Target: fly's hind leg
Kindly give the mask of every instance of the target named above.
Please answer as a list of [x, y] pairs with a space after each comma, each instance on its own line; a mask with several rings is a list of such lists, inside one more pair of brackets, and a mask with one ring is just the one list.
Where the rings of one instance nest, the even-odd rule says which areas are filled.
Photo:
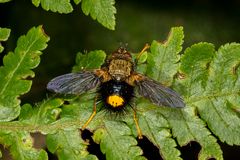
[[92, 120], [96, 114], [96, 109], [97, 111], [96, 107], [97, 103], [97, 97], [99, 96], [96, 96], [94, 102], [93, 111], [91, 115], [88, 119], [86, 123], [82, 126], [81, 130], [87, 129], [86, 128]]
[[139, 126], [137, 117], [136, 112], [135, 108], [134, 110], [133, 108], [134, 114], [134, 120], [138, 134], [138, 138], [141, 139], [143, 138], [141, 130]]

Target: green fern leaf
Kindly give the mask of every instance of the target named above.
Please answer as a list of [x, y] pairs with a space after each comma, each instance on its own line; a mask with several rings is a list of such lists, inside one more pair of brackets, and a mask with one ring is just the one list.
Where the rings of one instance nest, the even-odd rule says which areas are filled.
[[5, 28], [0, 28], [0, 54], [4, 49], [2, 45], [1, 46], [1, 41], [6, 41], [8, 38], [10, 34], [10, 31], [12, 30]]
[[1, 130], [0, 133], [0, 143], [7, 147], [10, 147], [10, 152], [14, 159], [21, 160], [46, 160], [47, 158], [47, 153], [42, 149], [40, 150], [33, 148], [33, 140], [29, 132], [23, 131], [12, 132], [10, 131], [5, 131]]
[[162, 83], [166, 85], [170, 85], [172, 83], [173, 77], [176, 73], [178, 68], [179, 68], [179, 63], [176, 63], [180, 60], [180, 56], [177, 54], [182, 50], [183, 36], [184, 38], [183, 32], [183, 28], [181, 27], [175, 27], [171, 29], [169, 36], [166, 42], [162, 44], [156, 41], [153, 41], [150, 48], [151, 52], [149, 55], [148, 53], [147, 64], [148, 62], [146, 74], [153, 79], [161, 81]]
[[[77, 72], [81, 70], [88, 69], [95, 69], [100, 68], [100, 67], [104, 62], [106, 57], [106, 53], [105, 52], [100, 50], [95, 50], [97, 51], [92, 51], [88, 53], [84, 54], [80, 53], [77, 54], [76, 59], [76, 63], [73, 67], [73, 72]], [[92, 61], [95, 59], [97, 59], [97, 61]]]
[[106, 159], [114, 159], [128, 160], [130, 159], [135, 160], [139, 160], [146, 159], [140, 155], [142, 155], [142, 153], [141, 149], [137, 146], [137, 142], [134, 137], [132, 137], [130, 128], [125, 124], [121, 122], [111, 121], [104, 121], [104, 126], [100, 129], [97, 130], [94, 135], [94, 140], [98, 143], [100, 143], [100, 147], [102, 152], [106, 155]]
[[73, 11], [72, 4], [71, 6], [70, 0], [32, 0], [32, 2], [37, 8], [41, 3], [42, 8], [46, 10], [46, 11], [50, 10], [54, 12], [65, 13], [69, 13]]
[[[56, 99], [49, 99], [45, 101], [33, 108], [30, 104], [26, 104], [22, 106], [21, 110], [21, 114], [19, 116], [19, 120], [22, 124], [36, 126], [34, 127], [39, 129], [36, 131], [39, 131], [42, 125], [46, 125], [56, 121], [56, 120], [59, 115], [61, 111], [61, 110], [59, 107], [63, 104], [63, 100], [62, 100], [58, 98]], [[43, 131], [46, 133], [46, 130]]]
[[0, 67], [0, 82], [1, 80], [0, 87], [0, 121], [9, 121], [15, 118], [19, 115], [20, 111], [20, 100], [17, 98], [21, 95], [28, 92], [31, 86], [31, 80], [24, 80], [28, 77], [34, 77], [34, 72], [30, 69], [33, 69], [38, 66], [40, 60], [39, 56], [41, 55], [41, 50], [45, 49], [47, 45], [46, 43], [49, 39], [44, 33], [41, 26], [36, 28], [32, 28], [25, 36], [20, 37], [17, 43], [17, 46], [14, 52], [10, 52], [4, 57], [3, 62], [4, 66]]
[[115, 18], [114, 14], [116, 13], [116, 9], [114, 6], [115, 1], [113, 0], [83, 0], [82, 3], [82, 8], [83, 12], [85, 15], [89, 15], [89, 13], [94, 20], [96, 20], [95, 19], [104, 26], [112, 30], [116, 29], [115, 28]]
[[[239, 96], [240, 80], [239, 76], [240, 52], [240, 45], [235, 43], [227, 44], [223, 46], [215, 53], [213, 46], [211, 50], [212, 51], [205, 54], [203, 48], [208, 48], [202, 44], [198, 44], [190, 48], [183, 58], [186, 62], [192, 59], [192, 63], [182, 63], [182, 66], [186, 65], [186, 67], [182, 67], [182, 72], [186, 74], [186, 78], [183, 82], [185, 86], [188, 86], [186, 92], [186, 97], [192, 106], [196, 106], [199, 112], [201, 118], [206, 121], [206, 122], [213, 133], [218, 136], [221, 141], [233, 145], [233, 144], [240, 145], [240, 126], [239, 128], [240, 121], [237, 108], [239, 108]], [[199, 60], [191, 57], [197, 56], [203, 59], [202, 61], [197, 61]], [[194, 75], [196, 76], [189, 76], [189, 74]], [[206, 58], [203, 57], [208, 54]], [[235, 108], [231, 106], [235, 106]]]
[[49, 134], [47, 137], [47, 146], [50, 152], [55, 153], [58, 155], [59, 160], [80, 160], [78, 159], [87, 160], [97, 160], [97, 157], [88, 153], [86, 149], [87, 145], [87, 143], [82, 140], [78, 129], [72, 130], [66, 129], [68, 130], [61, 130], [54, 134]]
[[172, 129], [173, 135], [173, 136], [177, 138], [178, 143], [182, 146], [186, 145], [187, 144], [192, 141], [194, 141], [198, 142], [201, 146], [201, 150], [199, 154], [199, 159], [202, 160], [207, 159], [213, 157], [217, 159], [223, 159], [222, 154], [222, 152], [219, 145], [218, 145], [216, 141], [217, 141], [205, 127], [206, 126], [202, 120], [197, 117], [196, 112], [197, 111], [192, 108], [189, 107], [183, 110], [176, 110], [178, 111], [166, 109], [166, 110], [163, 109], [160, 111], [165, 118], [167, 119]]
[[[172, 128], [173, 136], [177, 138], [178, 142], [181, 146], [186, 144], [192, 141], [197, 141], [202, 147], [202, 148], [199, 155], [199, 159], [205, 159], [210, 157], [214, 157], [218, 159], [222, 159], [222, 152], [219, 145], [217, 144], [216, 139], [212, 136], [210, 134], [203, 121], [195, 114], [195, 110], [190, 108], [189, 107], [187, 102], [187, 107], [184, 109], [179, 110], [175, 109], [165, 108], [159, 108], [161, 109], [156, 108], [161, 114], [164, 117], [168, 120], [170, 128]], [[175, 61], [171, 60], [165, 61], [166, 62], [168, 67], [161, 67], [160, 73], [164, 73], [165, 75], [173, 78], [174, 74], [168, 73], [168, 69], [175, 66], [175, 75], [176, 73], [177, 65], [176, 63], [177, 57], [176, 55], [172, 55], [173, 59], [175, 59]], [[162, 57], [165, 53], [166, 52], [159, 52], [159, 56]], [[206, 45], [203, 52], [205, 55], [205, 50], [209, 48]], [[153, 76], [149, 74], [149, 76], [153, 77], [159, 73], [155, 72]], [[187, 87], [183, 85], [185, 90], [192, 87], [190, 86]], [[176, 54], [180, 51], [176, 49], [174, 53], [175, 54]], [[183, 94], [184, 96], [183, 89], [182, 92], [179, 88], [179, 92]], [[193, 61], [189, 60], [186, 62], [193, 63], [191, 62]], [[158, 80], [162, 81], [160, 76]], [[183, 62], [180, 66], [184, 66]], [[185, 55], [187, 54], [186, 50]], [[195, 58], [197, 57], [193, 57], [191, 58]], [[184, 57], [182, 60], [184, 61]], [[196, 61], [198, 60], [200, 59], [196, 59]]]
[[[137, 115], [139, 120], [139, 124], [142, 130], [143, 134], [144, 135], [156, 146], [160, 149], [159, 152], [163, 159], [169, 160], [173, 159], [176, 160], [180, 160], [180, 151], [175, 148], [177, 145], [175, 141], [172, 137], [169, 124], [167, 120], [162, 116], [161, 112], [157, 111], [158, 110], [154, 105], [150, 106], [148, 102], [146, 100], [140, 99], [137, 102], [137, 108], [138, 110]], [[136, 124], [132, 124], [133, 127]]]
[[[212, 157], [218, 159], [222, 159], [222, 152], [219, 145], [217, 143], [215, 138], [211, 134], [205, 126], [207, 125], [196, 115], [197, 110], [189, 106], [195, 107], [188, 103], [187, 95], [185, 98], [187, 103], [187, 108], [183, 110], [171, 110], [166, 109], [166, 110], [162, 109], [161, 112], [168, 120], [171, 126], [172, 126], [173, 134], [177, 139], [180, 145], [185, 145], [191, 141], [196, 141], [200, 144], [202, 148], [199, 155], [199, 159], [206, 159]], [[214, 50], [213, 45], [205, 43], [200, 43], [199, 45], [195, 45], [189, 49], [186, 50], [181, 60], [181, 71], [187, 71], [191, 70], [188, 75], [189, 79], [190, 77], [192, 81], [188, 81], [185, 79], [179, 81], [185, 81], [186, 85], [178, 84], [178, 87], [183, 86], [179, 90], [183, 95], [188, 92], [185, 90], [192, 90], [191, 95], [202, 94], [199, 86], [203, 77], [206, 76], [206, 70], [207, 65], [211, 59], [211, 55]], [[195, 69], [196, 66], [203, 67], [200, 69]]]
[[[96, 20], [104, 26], [109, 29], [114, 30], [115, 28], [115, 20], [116, 8], [114, 7], [115, 1], [116, 0], [82, 0], [82, 4], [81, 3], [82, 10], [85, 15], [89, 15], [90, 14], [93, 19]], [[73, 8], [70, 2], [70, 0], [32, 0], [32, 2], [37, 8], [41, 3], [42, 8], [46, 10], [47, 11], [49, 10], [54, 12], [65, 13], [71, 13], [73, 10]], [[81, 0], [74, 0], [75, 5], [76, 4], [80, 4]]]

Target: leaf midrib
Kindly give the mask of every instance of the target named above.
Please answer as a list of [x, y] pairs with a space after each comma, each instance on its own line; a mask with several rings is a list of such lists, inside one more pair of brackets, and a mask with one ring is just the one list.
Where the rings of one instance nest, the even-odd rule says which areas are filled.
[[[114, 147], [117, 148], [118, 151], [122, 150], [122, 149], [118, 147], [118, 143], [116, 142], [115, 141], [115, 140], [112, 136], [111, 131], [108, 130], [106, 126], [106, 125], [105, 123], [105, 128], [107, 133], [114, 144]], [[122, 158], [122, 156], [118, 154], [120, 158], [121, 156]], [[118, 152], [117, 151], [117, 153], [118, 153]]]
[[203, 100], [215, 98], [220, 97], [225, 97], [233, 95], [237, 95], [240, 94], [240, 91], [235, 91], [237, 92], [227, 92], [223, 93], [225, 92], [219, 93], [211, 94], [203, 96], [199, 96], [191, 98], [190, 97], [188, 101], [185, 102], [188, 103], [192, 103]]
[[[73, 148], [69, 146], [71, 146], [71, 142], [70, 144], [69, 139], [67, 135], [66, 137], [65, 131], [63, 134], [67, 144], [67, 145], [70, 147], [65, 149]], [[77, 160], [78, 160], [78, 156], [73, 152], [72, 152], [74, 156], [74, 159]]]
[[[54, 123], [58, 121], [53, 122], [53, 123], [47, 124], [42, 124], [38, 125], [34, 124], [27, 124], [23, 123], [15, 124], [12, 122], [0, 122], [0, 130], [15, 131], [20, 131], [35, 132], [39, 132], [48, 131], [52, 133], [52, 132], [56, 132], [56, 131], [68, 128], [81, 128], [83, 123], [82, 121], [75, 119], [77, 120], [71, 120], [59, 123]], [[52, 131], [49, 131], [50, 130]]]
[[23, 53], [22, 59], [21, 57], [20, 60], [16, 67], [13, 71], [9, 73], [10, 77], [8, 81], [7, 81], [3, 87], [2, 91], [0, 93], [1, 96], [6, 89], [10, 82], [10, 80], [11, 82], [14, 74], [15, 74], [19, 67], [22, 63], [23, 60], [26, 56], [30, 49], [33, 45], [39, 38], [37, 38], [37, 40], [36, 38], [30, 46], [29, 46], [25, 52], [23, 50], [24, 55]]

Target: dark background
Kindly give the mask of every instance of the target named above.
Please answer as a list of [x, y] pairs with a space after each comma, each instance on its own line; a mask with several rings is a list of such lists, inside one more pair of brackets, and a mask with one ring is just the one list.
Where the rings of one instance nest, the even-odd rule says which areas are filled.
[[[36, 74], [31, 91], [22, 98], [24, 102], [29, 102], [34, 103], [46, 98], [46, 85], [49, 80], [58, 75], [70, 72], [75, 62], [75, 56], [77, 52], [89, 51], [99, 49], [105, 50], [109, 54], [119, 46], [120, 42], [124, 43], [128, 43], [128, 49], [132, 52], [139, 52], [146, 43], [151, 43], [152, 40], [164, 41], [166, 39], [171, 27], [178, 26], [183, 26], [185, 34], [183, 49], [195, 43], [203, 41], [215, 44], [216, 49], [221, 45], [231, 42], [240, 42], [240, 2], [236, 0], [217, 1], [197, 0], [188, 1], [186, 0], [172, 0], [163, 2], [155, 0], [144, 1], [138, 0], [127, 1], [127, 0], [116, 1], [117, 14], [116, 15], [116, 30], [112, 31], [105, 28], [97, 22], [92, 20], [90, 16], [86, 16], [82, 13], [80, 5], [76, 6], [73, 2], [74, 10], [71, 14], [62, 14], [44, 11], [41, 7], [37, 8], [28, 0], [13, 0], [12, 2], [0, 4], [0, 19], [1, 27], [7, 27], [11, 29], [11, 35], [8, 41], [3, 43], [5, 49], [4, 53], [0, 54], [1, 64], [4, 54], [15, 49], [17, 39], [20, 35], [25, 34], [28, 30], [34, 26], [43, 25], [44, 30], [51, 38], [47, 48], [41, 58], [41, 63], [38, 68], [34, 70]], [[185, 147], [179, 148], [182, 153], [182, 157], [187, 160], [192, 159], [196, 159], [200, 146], [193, 142]], [[225, 160], [240, 158], [240, 147], [230, 146], [220, 142], [224, 155]], [[144, 148], [145, 154], [154, 155], [155, 159], [159, 156], [150, 142], [145, 139], [139, 142], [140, 146]], [[91, 152], [100, 148], [95, 144]]]

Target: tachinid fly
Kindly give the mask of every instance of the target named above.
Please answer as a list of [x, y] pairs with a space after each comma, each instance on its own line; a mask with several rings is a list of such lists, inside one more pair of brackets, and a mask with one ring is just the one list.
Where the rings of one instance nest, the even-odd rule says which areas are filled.
[[[104, 104], [106, 108], [112, 111], [122, 111], [127, 106], [134, 96], [134, 88], [136, 88], [139, 95], [144, 97], [150, 100], [154, 104], [160, 106], [164, 106], [176, 108], [181, 108], [185, 106], [183, 100], [178, 93], [173, 90], [169, 88], [164, 86], [158, 82], [143, 75], [134, 71], [135, 65], [136, 65], [132, 58], [131, 54], [124, 48], [120, 47], [107, 58], [104, 65], [100, 69], [96, 69], [84, 71], [81, 71], [77, 73], [71, 73], [62, 75], [55, 78], [50, 81], [47, 86], [47, 89], [56, 93], [65, 94], [72, 94], [79, 95], [85, 92], [94, 88], [98, 87], [98, 93], [96, 97], [100, 97]], [[96, 102], [98, 98], [95, 99], [93, 114], [91, 116], [81, 129], [85, 129], [90, 122], [93, 118], [96, 113]], [[138, 131], [139, 138], [143, 137], [142, 136], [141, 131], [138, 124], [134, 108], [134, 120], [136, 124]], [[146, 45], [140, 54], [148, 48]]]

